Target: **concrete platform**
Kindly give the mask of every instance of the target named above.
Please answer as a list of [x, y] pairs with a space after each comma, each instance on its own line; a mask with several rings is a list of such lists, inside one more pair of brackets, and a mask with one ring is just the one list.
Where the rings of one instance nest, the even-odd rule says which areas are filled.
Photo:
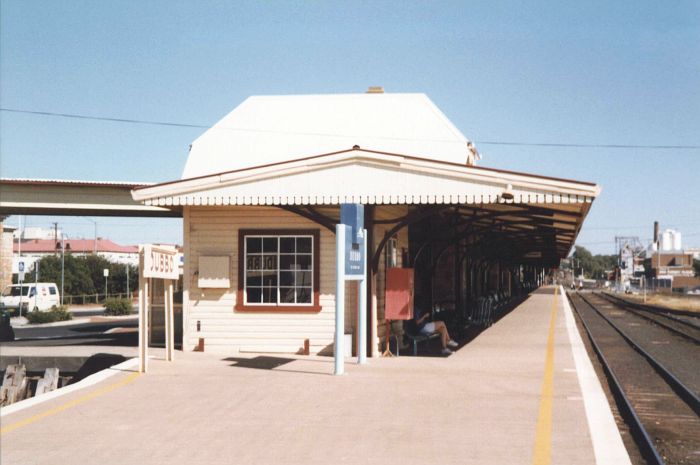
[[[208, 353], [176, 352], [176, 362], [151, 361], [149, 374], [139, 376], [127, 370], [98, 384], [2, 417], [0, 464], [72, 464], [208, 464], [222, 462], [241, 464], [375, 463], [424, 464], [619, 464], [629, 462], [619, 437], [601, 442], [597, 430], [610, 437], [610, 411], [598, 404], [601, 393], [595, 393], [595, 381], [582, 367], [580, 340], [570, 339], [571, 325], [563, 297], [547, 287], [530, 296], [523, 304], [449, 358], [409, 357], [373, 359], [361, 367], [348, 361], [345, 376], [332, 377], [333, 359], [321, 357], [250, 355], [216, 356]], [[555, 314], [549, 346], [550, 321], [554, 310]]]

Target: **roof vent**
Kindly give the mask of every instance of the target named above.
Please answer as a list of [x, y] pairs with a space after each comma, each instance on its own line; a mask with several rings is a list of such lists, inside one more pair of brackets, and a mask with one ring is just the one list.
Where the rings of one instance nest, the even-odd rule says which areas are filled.
[[383, 94], [384, 92], [384, 88], [381, 86], [370, 86], [366, 92], [368, 94]]

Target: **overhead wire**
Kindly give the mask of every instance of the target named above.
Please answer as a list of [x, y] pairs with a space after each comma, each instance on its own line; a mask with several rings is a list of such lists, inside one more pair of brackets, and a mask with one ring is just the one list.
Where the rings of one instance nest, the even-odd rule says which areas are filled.
[[[700, 150], [700, 145], [684, 145], [662, 144], [657, 145], [637, 144], [611, 144], [589, 143], [544, 142], [505, 141], [491, 140], [475, 140], [474, 143], [484, 145], [521, 146], [544, 147], [577, 148], [636, 149], [667, 150]], [[148, 120], [87, 115], [68, 113], [28, 110], [13, 108], [0, 108], [4, 112], [88, 120], [147, 125], [203, 129], [211, 129], [210, 125]], [[298, 135], [307, 135], [337, 137], [350, 137], [354, 135], [348, 134], [315, 133], [307, 132], [298, 132], [217, 126], [217, 129], [247, 132], [278, 133], [286, 133]], [[404, 138], [376, 137], [390, 139], [402, 139]], [[434, 142], [447, 142], [441, 139]]]

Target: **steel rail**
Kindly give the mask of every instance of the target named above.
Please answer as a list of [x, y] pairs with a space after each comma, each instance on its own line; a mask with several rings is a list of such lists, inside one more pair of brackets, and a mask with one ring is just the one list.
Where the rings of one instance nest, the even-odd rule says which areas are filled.
[[639, 345], [598, 309], [587, 299], [582, 294], [578, 294], [580, 298], [605, 320], [615, 331], [619, 333], [632, 348], [643, 356], [647, 360], [674, 391], [696, 414], [700, 416], [700, 397], [684, 384], [649, 353]]
[[627, 419], [628, 424], [640, 450], [641, 454], [648, 464], [653, 465], [665, 465], [665, 462], [656, 448], [653, 441], [624, 391], [620, 382], [614, 373], [610, 365], [593, 335], [588, 325], [580, 313], [571, 296], [567, 292], [567, 297], [587, 333], [588, 338], [596, 354], [609, 381], [609, 385], [616, 399], [621, 412]]
[[677, 315], [700, 319], [700, 313], [696, 312], [669, 309], [661, 307], [635, 303], [601, 291], [599, 294], [608, 299], [615, 302], [638, 310], [660, 315], [696, 329], [700, 329], [700, 325], [694, 323], [677, 317], [679, 316]]
[[668, 318], [672, 321], [684, 324], [700, 331], [700, 327], [696, 326], [689, 322], [684, 321], [662, 313], [658, 313], [650, 310], [639, 309], [632, 305], [629, 305], [623, 301], [619, 302], [614, 298], [610, 298], [605, 294], [600, 294], [594, 293], [594, 295], [599, 295], [614, 305], [615, 305], [633, 313], [633, 314], [645, 319], [672, 332], [697, 344], [700, 344], [700, 339], [665, 323], [640, 312], [645, 312], [662, 317]]

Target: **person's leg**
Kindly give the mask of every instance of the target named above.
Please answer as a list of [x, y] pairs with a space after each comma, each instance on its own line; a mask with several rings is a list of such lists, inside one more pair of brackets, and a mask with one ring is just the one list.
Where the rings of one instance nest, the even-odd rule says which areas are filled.
[[450, 340], [448, 332], [445, 324], [441, 321], [436, 321], [435, 324], [435, 329], [441, 336], [441, 340], [443, 349], [447, 348], [447, 342]]
[[443, 348], [455, 348], [458, 346], [456, 342], [452, 341], [452, 339], [449, 334], [448, 329], [443, 321], [436, 322], [436, 330], [440, 332], [441, 337], [443, 345]]

